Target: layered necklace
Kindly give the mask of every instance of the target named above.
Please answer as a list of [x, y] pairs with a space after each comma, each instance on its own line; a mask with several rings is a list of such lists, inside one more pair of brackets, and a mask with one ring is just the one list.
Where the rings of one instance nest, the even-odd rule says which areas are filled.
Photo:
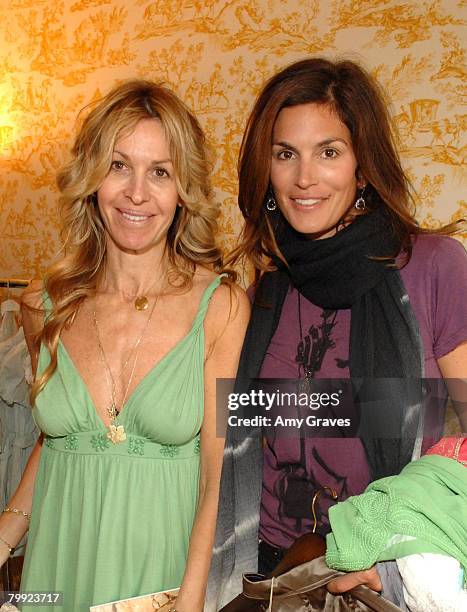
[[[148, 328], [158, 300], [159, 295], [157, 295], [152, 306], [142, 331], [130, 351], [128, 356], [121, 369], [120, 374], [121, 379], [124, 380], [125, 372], [130, 363], [132, 364], [130, 373], [119, 408], [117, 404], [116, 395], [116, 386], [115, 379], [108, 362], [103, 346], [99, 330], [99, 322], [97, 317], [95, 304], [93, 311], [93, 318], [101, 360], [104, 367], [105, 374], [109, 392], [109, 403], [106, 409], [110, 419], [107, 436], [110, 441], [115, 444], [122, 442], [126, 439], [126, 433], [123, 425], [116, 425], [115, 421], [124, 406], [135, 372], [138, 355], [138, 350], [142, 340]], [[140, 310], [147, 309], [149, 301], [146, 296], [141, 296], [135, 300], [135, 309]], [[138, 308], [136, 302], [144, 298], [146, 305]]]

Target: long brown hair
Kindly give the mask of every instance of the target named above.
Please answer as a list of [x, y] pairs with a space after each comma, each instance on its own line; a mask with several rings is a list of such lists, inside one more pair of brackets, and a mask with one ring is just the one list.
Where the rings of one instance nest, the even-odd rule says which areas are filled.
[[382, 204], [387, 208], [402, 246], [409, 259], [411, 252], [411, 234], [434, 231], [449, 233], [457, 230], [456, 223], [439, 230], [428, 230], [420, 228], [415, 219], [415, 209], [410, 183], [402, 167], [397, 150], [384, 94], [375, 80], [361, 67], [353, 61], [347, 60], [333, 62], [323, 58], [310, 58], [293, 64], [276, 74], [265, 84], [256, 101], [248, 121], [241, 146], [238, 168], [239, 176], [239, 205], [245, 221], [239, 244], [229, 257], [229, 262], [234, 263], [246, 258], [254, 265], [257, 279], [261, 271], [272, 269], [270, 259], [272, 255], [282, 257], [275, 240], [273, 228], [264, 206], [270, 187], [271, 153], [273, 129], [279, 113], [283, 108], [309, 103], [327, 105], [349, 129], [359, 172], [366, 181], [365, 196], [368, 212]]
[[115, 143], [121, 136], [131, 133], [140, 120], [150, 118], [160, 119], [169, 143], [177, 188], [183, 206], [177, 208], [173, 222], [168, 232], [166, 252], [170, 271], [177, 273], [177, 288], [189, 286], [197, 264], [216, 270], [222, 269], [222, 255], [216, 243], [217, 221], [220, 207], [211, 198], [210, 173], [212, 163], [204, 134], [197, 120], [187, 107], [171, 90], [160, 84], [144, 80], [131, 80], [117, 86], [102, 99], [94, 104], [82, 123], [72, 149], [72, 158], [58, 173], [57, 182], [61, 195], [59, 202], [65, 257], [49, 269], [45, 278], [45, 288], [51, 300], [53, 308], [37, 341], [45, 345], [51, 356], [50, 364], [33, 384], [31, 392], [32, 404], [56, 368], [59, 336], [64, 326], [71, 323], [81, 303], [94, 293], [106, 259], [105, 231], [97, 204], [96, 193], [110, 169]]

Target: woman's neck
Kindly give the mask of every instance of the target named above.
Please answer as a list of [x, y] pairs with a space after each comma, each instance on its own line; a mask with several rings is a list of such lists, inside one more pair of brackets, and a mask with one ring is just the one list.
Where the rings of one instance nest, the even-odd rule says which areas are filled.
[[101, 294], [119, 294], [124, 298], [132, 298], [139, 295], [153, 295], [158, 294], [166, 283], [167, 269], [167, 258], [165, 254], [150, 252], [138, 254], [131, 254], [120, 251], [114, 252], [111, 248], [107, 253], [105, 263], [97, 285], [97, 292]]

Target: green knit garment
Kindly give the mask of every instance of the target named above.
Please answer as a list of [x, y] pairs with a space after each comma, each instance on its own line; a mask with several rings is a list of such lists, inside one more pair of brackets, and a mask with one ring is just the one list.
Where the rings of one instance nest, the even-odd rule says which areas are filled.
[[427, 552], [445, 554], [456, 558], [464, 568], [464, 578], [467, 574], [467, 468], [456, 460], [436, 455], [428, 455], [408, 464], [399, 475], [383, 478], [371, 483], [363, 494], [351, 497], [331, 508], [329, 514], [332, 531], [327, 537], [326, 564], [332, 568], [347, 571], [354, 571], [369, 568], [377, 562], [396, 559], [411, 554]]

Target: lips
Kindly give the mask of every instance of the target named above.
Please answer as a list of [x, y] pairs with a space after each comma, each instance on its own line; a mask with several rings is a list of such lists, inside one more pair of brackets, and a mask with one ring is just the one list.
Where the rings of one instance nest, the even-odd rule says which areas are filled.
[[302, 198], [304, 197], [297, 198], [291, 197], [292, 202], [296, 205], [306, 208], [312, 208], [326, 200], [328, 198], [324, 197], [314, 197]]
[[149, 220], [153, 215], [149, 213], [145, 213], [140, 211], [137, 212], [125, 209], [117, 209], [120, 216], [126, 221], [136, 224], [141, 224]]

